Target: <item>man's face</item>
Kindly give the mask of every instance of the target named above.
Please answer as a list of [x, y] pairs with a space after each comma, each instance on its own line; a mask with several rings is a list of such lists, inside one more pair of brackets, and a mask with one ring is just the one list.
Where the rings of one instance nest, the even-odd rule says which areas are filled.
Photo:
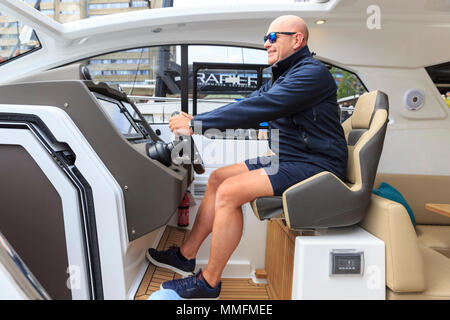
[[[268, 64], [271, 65], [285, 58], [295, 52], [294, 48], [296, 40], [296, 35], [276, 34], [276, 41], [272, 44], [268, 39], [263, 46], [266, 48], [268, 55]], [[270, 25], [267, 35], [271, 32], [291, 32], [294, 30], [285, 30], [285, 27], [281, 24], [274, 23]]]

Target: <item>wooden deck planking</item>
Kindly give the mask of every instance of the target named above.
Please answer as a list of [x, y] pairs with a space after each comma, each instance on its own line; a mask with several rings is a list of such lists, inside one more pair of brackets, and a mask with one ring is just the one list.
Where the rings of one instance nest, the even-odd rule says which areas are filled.
[[[264, 284], [256, 284], [251, 279], [245, 278], [224, 278], [222, 281], [222, 287], [219, 299], [222, 300], [271, 300], [268, 285]], [[135, 300], [146, 300], [154, 292], [160, 289], [161, 283], [171, 280], [181, 278], [181, 276], [172, 271], [149, 264], [145, 274], [135, 296]], [[165, 250], [174, 245], [180, 246], [186, 239], [188, 234], [188, 230], [167, 226], [161, 239], [157, 247], [158, 250]]]

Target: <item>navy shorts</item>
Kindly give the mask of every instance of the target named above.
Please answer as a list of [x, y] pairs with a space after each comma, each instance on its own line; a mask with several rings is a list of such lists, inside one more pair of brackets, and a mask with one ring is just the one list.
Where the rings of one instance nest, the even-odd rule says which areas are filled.
[[301, 162], [286, 162], [284, 161], [278, 162], [275, 157], [271, 156], [267, 157], [265, 156], [256, 158], [245, 160], [246, 165], [250, 171], [262, 168], [265, 170], [270, 180], [275, 196], [281, 196], [284, 191], [293, 185], [325, 170], [309, 163]]

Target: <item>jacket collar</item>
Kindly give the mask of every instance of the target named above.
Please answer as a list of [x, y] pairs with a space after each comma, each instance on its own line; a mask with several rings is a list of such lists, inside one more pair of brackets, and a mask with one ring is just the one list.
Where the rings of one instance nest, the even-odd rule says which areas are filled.
[[309, 50], [308, 46], [305, 46], [300, 49], [284, 59], [277, 62], [273, 65], [272, 66], [272, 72], [274, 81], [282, 74], [291, 67], [299, 61], [303, 59], [304, 57], [311, 56], [310, 50]]

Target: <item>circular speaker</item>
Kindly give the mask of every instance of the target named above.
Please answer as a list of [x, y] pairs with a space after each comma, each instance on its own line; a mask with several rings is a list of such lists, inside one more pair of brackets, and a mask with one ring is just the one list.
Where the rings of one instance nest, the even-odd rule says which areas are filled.
[[424, 94], [422, 90], [416, 89], [412, 89], [405, 92], [403, 99], [403, 102], [405, 106], [408, 110], [417, 110], [424, 106]]

